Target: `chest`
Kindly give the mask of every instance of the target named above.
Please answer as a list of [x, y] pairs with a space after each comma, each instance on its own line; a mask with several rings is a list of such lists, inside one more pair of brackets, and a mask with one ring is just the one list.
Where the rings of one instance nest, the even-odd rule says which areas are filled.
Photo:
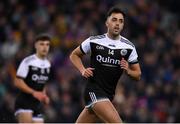
[[107, 44], [106, 46], [104, 45], [93, 43], [91, 45], [91, 55], [97, 58], [98, 56], [98, 58], [103, 57], [114, 59], [118, 59], [119, 60], [123, 58], [127, 60], [128, 59], [130, 54], [131, 54], [132, 50], [128, 48], [123, 48], [123, 46], [119, 46], [112, 44]]
[[27, 78], [33, 82], [40, 83], [44, 83], [48, 81], [49, 80], [50, 72], [50, 68], [48, 67], [44, 68], [40, 68], [35, 66], [30, 65], [32, 66], [29, 66], [29, 70]]

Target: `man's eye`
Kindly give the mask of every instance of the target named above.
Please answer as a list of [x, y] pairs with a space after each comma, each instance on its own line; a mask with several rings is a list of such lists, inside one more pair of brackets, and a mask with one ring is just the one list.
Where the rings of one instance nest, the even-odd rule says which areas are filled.
[[112, 19], [112, 21], [116, 21], [118, 19]]
[[124, 23], [122, 22], [125, 20], [121, 19], [119, 21], [120, 23]]

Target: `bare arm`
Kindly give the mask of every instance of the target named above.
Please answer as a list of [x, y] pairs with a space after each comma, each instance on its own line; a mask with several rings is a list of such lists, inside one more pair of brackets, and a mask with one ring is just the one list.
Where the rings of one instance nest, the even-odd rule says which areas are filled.
[[35, 91], [35, 90], [31, 88], [20, 78], [15, 78], [15, 86], [19, 89], [24, 92], [32, 95]]
[[91, 76], [93, 76], [93, 74], [92, 70], [94, 70], [94, 68], [85, 68], [82, 62], [82, 58], [84, 54], [82, 52], [80, 49], [80, 47], [78, 47], [74, 50], [73, 50], [70, 56], [70, 59], [74, 66], [79, 70], [82, 75], [83, 76], [87, 78]]
[[140, 80], [141, 75], [141, 71], [139, 63], [129, 65], [127, 61], [123, 59], [121, 61], [121, 68], [124, 69], [127, 74], [131, 77], [136, 80]]
[[80, 47], [78, 47], [74, 50], [73, 50], [70, 56], [70, 59], [74, 66], [82, 73], [85, 69], [84, 65], [82, 64], [82, 60], [81, 60], [83, 56], [83, 54], [80, 49]]
[[37, 91], [31, 88], [20, 78], [15, 78], [15, 86], [22, 91], [28, 94], [30, 94], [34, 97], [40, 101], [44, 101], [45, 97], [46, 97], [44, 93], [39, 91]]

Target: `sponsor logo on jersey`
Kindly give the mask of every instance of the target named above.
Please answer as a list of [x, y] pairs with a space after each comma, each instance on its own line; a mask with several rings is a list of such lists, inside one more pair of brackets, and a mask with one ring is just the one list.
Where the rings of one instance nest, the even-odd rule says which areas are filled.
[[101, 63], [105, 63], [109, 64], [118, 65], [120, 64], [120, 60], [111, 58], [112, 57], [104, 57], [100, 55], [97, 55], [96, 58], [97, 61]]
[[32, 76], [32, 80], [35, 81], [47, 81], [48, 80], [48, 76], [41, 75], [33, 74]]

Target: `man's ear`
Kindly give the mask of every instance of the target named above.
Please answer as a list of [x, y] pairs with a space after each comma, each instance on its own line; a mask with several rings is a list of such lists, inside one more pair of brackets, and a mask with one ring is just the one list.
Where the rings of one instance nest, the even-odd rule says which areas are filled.
[[34, 48], [37, 49], [37, 41], [34, 45]]
[[108, 21], [107, 23], [108, 19], [107, 19], [105, 23], [105, 24], [108, 28]]

